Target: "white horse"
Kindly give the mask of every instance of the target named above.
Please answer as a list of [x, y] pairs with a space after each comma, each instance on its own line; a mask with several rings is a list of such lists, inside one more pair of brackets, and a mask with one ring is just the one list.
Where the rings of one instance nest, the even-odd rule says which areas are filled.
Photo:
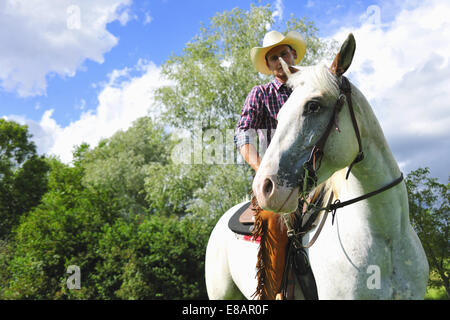
[[[284, 67], [289, 76], [288, 84], [295, 90], [278, 114], [278, 127], [253, 182], [253, 191], [262, 209], [283, 213], [293, 212], [297, 208], [299, 195], [310, 192], [314, 186], [308, 182], [304, 190], [305, 164], [311, 158], [313, 147], [323, 136], [331, 121], [340, 130], [331, 130], [325, 139], [320, 163], [314, 163], [317, 182], [327, 190], [326, 203], [330, 194], [342, 202], [379, 189], [397, 179], [401, 173], [371, 107], [363, 95], [355, 86], [351, 84], [351, 96], [356, 124], [352, 120], [348, 99], [343, 100], [342, 110], [334, 117], [334, 112], [341, 93], [342, 75], [351, 64], [355, 47], [354, 36], [350, 34], [337, 56], [331, 68], [321, 65], [288, 69], [283, 61]], [[309, 250], [310, 263], [316, 280], [319, 299], [423, 299], [428, 279], [428, 263], [422, 246], [410, 223], [406, 186], [401, 182], [383, 192], [340, 209], [336, 212], [334, 224], [328, 219], [315, 243]], [[258, 244], [240, 239], [227, 227], [228, 220], [242, 204], [238, 204], [223, 215], [212, 232], [206, 251], [205, 274], [209, 299], [251, 299], [256, 287], [256, 264]], [[365, 159], [353, 166], [346, 180], [346, 172], [362, 148]], [[296, 284], [295, 298], [302, 299], [303, 295]], [[306, 244], [314, 230], [302, 240]], [[358, 142], [356, 131], [360, 131], [360, 138]]]

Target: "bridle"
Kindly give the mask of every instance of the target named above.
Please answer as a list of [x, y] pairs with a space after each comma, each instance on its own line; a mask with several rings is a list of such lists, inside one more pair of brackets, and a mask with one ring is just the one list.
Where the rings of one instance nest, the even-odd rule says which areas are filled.
[[[309, 190], [310, 184], [316, 185], [317, 181], [316, 173], [319, 169], [324, 152], [325, 145], [333, 127], [340, 132], [338, 125], [338, 116], [346, 101], [347, 102], [353, 127], [359, 148], [358, 153], [349, 166], [346, 175], [347, 180], [353, 166], [364, 159], [364, 154], [362, 149], [362, 145], [360, 133], [356, 119], [351, 97], [351, 86], [349, 81], [345, 76], [341, 76], [339, 87], [340, 92], [331, 117], [325, 131], [313, 147], [309, 158], [303, 165], [305, 173], [303, 180], [303, 186], [300, 186], [301, 193], [306, 204], [306, 208], [301, 213], [297, 209], [296, 215], [300, 214], [302, 223], [297, 228], [292, 226], [285, 220], [288, 230], [288, 234], [289, 238], [294, 240], [299, 247], [308, 248], [314, 243], [321, 231], [329, 212], [332, 212], [333, 218], [332, 222], [333, 224], [336, 210], [359, 201], [364, 200], [389, 189], [400, 183], [403, 179], [403, 174], [401, 173], [400, 177], [385, 186], [356, 198], [342, 202], [338, 199], [331, 203], [334, 195], [332, 191], [326, 207], [318, 207], [313, 203], [308, 203], [306, 199], [307, 197], [305, 190]], [[316, 233], [308, 244], [304, 246], [295, 238], [300, 237], [309, 232], [312, 228], [313, 222], [321, 211], [326, 211]], [[313, 214], [304, 214], [307, 212], [313, 210]]]
[[353, 107], [351, 96], [351, 88], [349, 80], [346, 77], [342, 76], [341, 81], [339, 85], [340, 93], [333, 110], [333, 113], [329, 121], [325, 131], [313, 147], [309, 158], [303, 165], [306, 174], [303, 181], [310, 179], [312, 179], [314, 184], [317, 182], [316, 172], [319, 168], [324, 152], [325, 144], [334, 126], [339, 133], [340, 131], [338, 124], [338, 116], [346, 101], [348, 106], [354, 131], [358, 142], [359, 150], [357, 155], [349, 166], [346, 176], [346, 179], [348, 179], [349, 174], [354, 164], [358, 163], [364, 159], [364, 154], [362, 150], [362, 145], [360, 133]]
[[[325, 144], [334, 126], [340, 133], [338, 125], [338, 116], [346, 101], [348, 106], [354, 131], [358, 142], [359, 149], [358, 153], [349, 166], [346, 175], [347, 180], [353, 166], [364, 159], [361, 138], [352, 103], [350, 81], [345, 77], [341, 75], [341, 81], [339, 85], [340, 93], [331, 117], [325, 131], [313, 147], [309, 158], [303, 165], [305, 173], [303, 180], [303, 186], [300, 185], [300, 192], [305, 205], [302, 211], [299, 207], [295, 213], [282, 215], [287, 229], [287, 233], [289, 240], [285, 267], [281, 290], [283, 297], [286, 298], [293, 293], [294, 282], [289, 280], [293, 269], [306, 300], [317, 300], [318, 296], [313, 272], [309, 263], [308, 255], [305, 249], [310, 248], [316, 241], [325, 223], [329, 212], [332, 212], [332, 224], [334, 223], [334, 219], [337, 209], [350, 205], [354, 203], [371, 197], [387, 190], [399, 184], [403, 179], [403, 174], [392, 182], [376, 190], [353, 199], [342, 202], [338, 199], [331, 203], [334, 196], [333, 192], [330, 193], [326, 207], [318, 207], [315, 203], [322, 202], [324, 195], [322, 197], [318, 196], [316, 200], [321, 200], [308, 202], [307, 197], [306, 190], [310, 190], [309, 185], [316, 186], [317, 180], [316, 173], [320, 167], [321, 161], [324, 154]], [[303, 245], [302, 240], [303, 236], [312, 230], [314, 222], [321, 211], [325, 211], [322, 219], [315, 233], [307, 245]], [[291, 193], [286, 200], [289, 199], [293, 191]]]

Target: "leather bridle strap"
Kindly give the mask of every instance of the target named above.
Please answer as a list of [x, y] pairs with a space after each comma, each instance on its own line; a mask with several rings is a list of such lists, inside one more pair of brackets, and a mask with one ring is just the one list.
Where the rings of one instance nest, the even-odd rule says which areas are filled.
[[367, 199], [373, 196], [383, 192], [395, 186], [400, 183], [403, 179], [403, 173], [401, 173], [400, 177], [396, 179], [390, 183], [376, 190], [355, 198], [342, 202], [338, 200], [336, 200], [333, 204], [329, 205], [325, 208], [326, 210], [335, 212], [337, 209], [350, 205], [359, 201]]
[[342, 76], [341, 82], [340, 89], [345, 95], [349, 109], [350, 114], [356, 137], [358, 142], [359, 150], [357, 155], [349, 166], [346, 176], [346, 180], [347, 179], [354, 164], [358, 163], [364, 159], [364, 155], [362, 149], [362, 145], [361, 138], [358, 125], [356, 119], [352, 103], [351, 94], [351, 88], [349, 80], [346, 77]]
[[[309, 248], [314, 244], [318, 237], [320, 233], [321, 232], [327, 218], [328, 214], [330, 211], [331, 210], [323, 209], [319, 211], [325, 210], [324, 215], [318, 227], [318, 229], [311, 240], [310, 239], [309, 243], [302, 247], [306, 248]], [[335, 193], [331, 192], [328, 202], [327, 207], [331, 205], [331, 202], [334, 196], [334, 194]]]
[[313, 174], [318, 170], [317, 160], [320, 163], [322, 157], [326, 142], [331, 132], [332, 128], [336, 126], [336, 130], [339, 130], [337, 123], [338, 116], [346, 100], [355, 134], [358, 144], [359, 149], [357, 155], [349, 166], [346, 176], [347, 180], [354, 164], [358, 163], [364, 159], [364, 154], [362, 150], [362, 141], [354, 110], [351, 97], [351, 86], [349, 80], [344, 76], [342, 76], [340, 86], [339, 84], [340, 93], [339, 97], [334, 108], [332, 116], [323, 134], [313, 147], [309, 159], [304, 163]]
[[[403, 173], [401, 173], [400, 177], [388, 184], [376, 190], [353, 199], [342, 202], [338, 199], [332, 204], [330, 204], [333, 197], [333, 192], [331, 192], [328, 202], [327, 206], [323, 208], [319, 209], [318, 213], [319, 212], [324, 210], [325, 211], [317, 231], [316, 232], [313, 237], [308, 244], [304, 245], [303, 248], [310, 248], [314, 244], [323, 228], [329, 212], [332, 212], [332, 225], [334, 224], [334, 220], [336, 211], [338, 209], [369, 198], [385, 191], [395, 186], [400, 183], [403, 179]], [[302, 232], [303, 235], [307, 232]]]
[[331, 131], [335, 124], [338, 115], [341, 110], [343, 105], [345, 101], [341, 95], [337, 101], [333, 111], [333, 114], [323, 134], [313, 147], [313, 149], [307, 162], [314, 171], [318, 170], [318, 167], [316, 165], [316, 160], [321, 158], [323, 156], [323, 152], [326, 142]]

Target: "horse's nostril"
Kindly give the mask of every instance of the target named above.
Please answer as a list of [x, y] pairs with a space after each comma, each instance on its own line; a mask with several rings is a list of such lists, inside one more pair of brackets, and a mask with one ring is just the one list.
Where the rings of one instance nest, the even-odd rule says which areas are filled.
[[268, 179], [265, 179], [263, 187], [263, 191], [266, 196], [268, 196], [272, 193], [273, 187], [273, 181], [272, 183], [271, 179], [266, 178]]

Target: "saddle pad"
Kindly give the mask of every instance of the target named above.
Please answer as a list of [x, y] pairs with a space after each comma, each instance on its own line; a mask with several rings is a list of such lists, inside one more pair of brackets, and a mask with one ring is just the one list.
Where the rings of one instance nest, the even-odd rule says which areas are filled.
[[251, 201], [247, 202], [233, 214], [228, 223], [228, 227], [234, 232], [241, 235], [252, 235], [252, 231], [254, 227], [254, 224], [247, 221], [247, 219], [244, 219], [244, 223], [240, 222], [240, 217], [247, 209], [252, 210], [248, 207], [252, 204], [249, 202]]

